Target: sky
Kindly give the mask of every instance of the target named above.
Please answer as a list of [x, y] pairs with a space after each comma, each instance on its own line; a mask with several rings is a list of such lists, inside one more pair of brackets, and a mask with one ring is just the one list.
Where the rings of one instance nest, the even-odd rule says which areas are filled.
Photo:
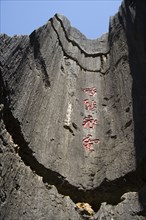
[[10, 36], [16, 35], [20, 35], [29, 34], [34, 30], [43, 25], [52, 17], [57, 13], [63, 14], [68, 18], [71, 23], [71, 25], [75, 27], [81, 31], [87, 38], [91, 39], [95, 39], [99, 37], [104, 33], [108, 32], [109, 22], [109, 17], [117, 13], [122, 0], [63, 0], [14, 0], [0, 0], [0, 33], [5, 33]]

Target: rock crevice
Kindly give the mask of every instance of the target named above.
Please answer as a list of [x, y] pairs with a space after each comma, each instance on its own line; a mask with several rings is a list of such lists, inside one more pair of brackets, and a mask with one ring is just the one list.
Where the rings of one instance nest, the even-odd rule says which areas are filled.
[[0, 171], [1, 203], [0, 218], [8, 220], [15, 219], [26, 220], [47, 219], [62, 220], [67, 219], [76, 220], [85, 219], [96, 220], [100, 219], [135, 220], [144, 220], [146, 215], [146, 152], [145, 143], [146, 125], [145, 121], [146, 77], [145, 73], [146, 65], [145, 41], [146, 29], [146, 4], [144, 0], [140, 1], [124, 0], [116, 15], [110, 19], [109, 33], [96, 40], [89, 40], [76, 29], [70, 26], [69, 21], [63, 16], [57, 14], [45, 25], [36, 30], [29, 36], [18, 36], [10, 37], [6, 35], [0, 35], [0, 123]]

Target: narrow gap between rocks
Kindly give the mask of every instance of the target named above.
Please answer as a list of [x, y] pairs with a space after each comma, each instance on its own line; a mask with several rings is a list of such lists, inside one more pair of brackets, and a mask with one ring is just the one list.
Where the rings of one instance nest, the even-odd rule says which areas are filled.
[[10, 134], [13, 138], [15, 143], [20, 146], [19, 155], [25, 164], [31, 168], [36, 174], [43, 177], [43, 182], [51, 185], [55, 185], [59, 193], [66, 196], [70, 196], [70, 197], [74, 203], [82, 202], [90, 204], [94, 211], [97, 212], [102, 202], [106, 202], [109, 204], [115, 205], [121, 202], [121, 196], [125, 193], [131, 191], [136, 191], [140, 188], [142, 183], [140, 182], [136, 172], [134, 173], [130, 173], [124, 177], [120, 178], [117, 180], [111, 182], [105, 181], [98, 187], [94, 189], [88, 190], [81, 190], [74, 186], [69, 183], [63, 176], [58, 173], [47, 168], [40, 164], [34, 156], [32, 151], [29, 147], [29, 145], [24, 139], [20, 128], [20, 124], [18, 120], [14, 118], [9, 108], [5, 106], [4, 113], [4, 120], [6, 128]]
[[23, 136], [20, 123], [13, 115], [9, 107], [9, 95], [10, 91], [5, 86], [2, 78], [0, 74], [0, 88], [1, 94], [0, 101], [4, 104], [4, 108], [3, 119], [7, 130], [13, 138], [15, 144], [16, 144], [20, 147], [19, 151], [19, 155], [25, 164], [31, 168], [35, 173], [43, 178], [43, 182], [55, 186], [60, 194], [70, 197], [75, 204], [81, 202], [90, 204], [94, 211], [97, 212], [102, 202], [107, 202], [108, 204], [115, 205], [121, 202], [121, 197], [124, 193], [134, 191], [138, 191], [141, 187], [143, 183], [139, 177], [137, 172], [127, 174], [125, 176], [113, 181], [109, 181], [105, 179], [98, 187], [91, 189], [85, 190], [87, 189], [80, 189], [76, 186], [74, 186], [67, 181], [63, 176], [56, 172], [47, 168], [38, 162], [29, 146], [29, 143], [27, 143]]

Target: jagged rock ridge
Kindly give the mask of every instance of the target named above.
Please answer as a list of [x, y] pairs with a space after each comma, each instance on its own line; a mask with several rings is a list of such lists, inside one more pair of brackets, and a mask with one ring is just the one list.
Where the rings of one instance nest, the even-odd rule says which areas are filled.
[[117, 219], [121, 220], [145, 219], [146, 213], [146, 190], [145, 183], [146, 179], [145, 114], [146, 81], [145, 77], [146, 57], [146, 21], [145, 17], [146, 5], [144, 1], [129, 1], [123, 1], [118, 13], [110, 21], [109, 33], [96, 40], [89, 40], [77, 30], [71, 27], [69, 21], [63, 16], [56, 14], [47, 24], [35, 31], [29, 36], [19, 36], [9, 37], [5, 34], [0, 36], [1, 55], [0, 60], [0, 97], [1, 107], [0, 111], [1, 123], [0, 131], [1, 183], [1, 218], [6, 220], [13, 219], [41, 219], [45, 220], [52, 219], [60, 220], [69, 219]]

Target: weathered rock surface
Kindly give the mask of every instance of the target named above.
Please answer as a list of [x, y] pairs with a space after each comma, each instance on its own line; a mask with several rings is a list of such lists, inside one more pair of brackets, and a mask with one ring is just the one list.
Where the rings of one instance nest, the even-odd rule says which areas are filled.
[[[72, 219], [117, 219], [121, 220], [146, 219], [146, 192], [145, 188], [146, 176], [146, 107], [145, 103], [146, 97], [146, 4], [144, 0], [140, 1], [123, 1], [118, 13], [110, 21], [109, 33], [96, 40], [89, 40], [77, 30], [71, 27], [69, 21], [63, 16], [56, 14], [47, 24], [35, 31], [29, 36], [19, 36], [9, 37], [4, 34], [0, 36], [0, 46], [1, 50], [0, 63], [0, 100], [1, 106], [0, 149], [1, 177], [0, 181], [1, 189], [1, 219], [25, 219], [47, 219], [61, 220]], [[81, 209], [75, 204], [82, 204]]]

